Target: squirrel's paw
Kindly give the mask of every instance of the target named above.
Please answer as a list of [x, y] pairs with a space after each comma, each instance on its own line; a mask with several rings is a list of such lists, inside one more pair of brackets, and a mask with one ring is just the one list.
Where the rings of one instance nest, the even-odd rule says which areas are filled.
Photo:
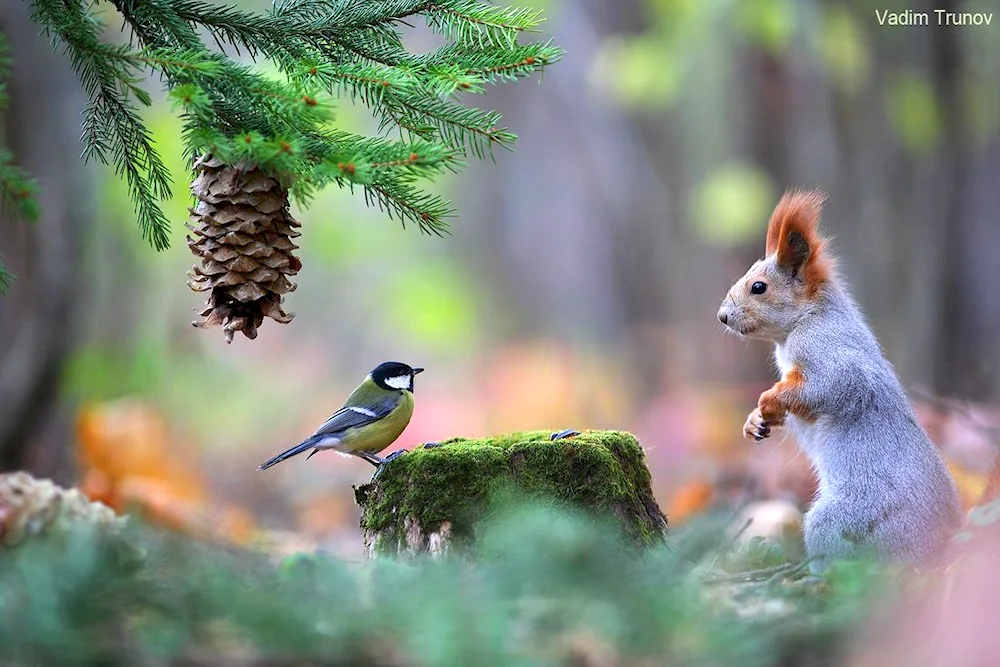
[[759, 408], [756, 408], [748, 417], [744, 425], [743, 430], [744, 437], [758, 442], [770, 435], [771, 427], [780, 425], [780, 422], [769, 422], [764, 419]]

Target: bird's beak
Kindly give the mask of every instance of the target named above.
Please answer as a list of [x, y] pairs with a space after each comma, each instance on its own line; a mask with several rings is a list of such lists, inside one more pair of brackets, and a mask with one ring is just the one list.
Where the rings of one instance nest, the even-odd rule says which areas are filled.
[[426, 369], [422, 368], [413, 368], [412, 370], [414, 375], [418, 374], [424, 371]]

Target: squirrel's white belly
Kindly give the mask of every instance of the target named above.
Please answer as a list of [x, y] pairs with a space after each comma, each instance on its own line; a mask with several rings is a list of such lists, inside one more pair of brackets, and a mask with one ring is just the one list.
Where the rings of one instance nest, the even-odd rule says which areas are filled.
[[[817, 462], [814, 452], [817, 448], [813, 444], [817, 435], [817, 429], [820, 425], [819, 420], [810, 422], [790, 414], [786, 416], [785, 427], [794, 434], [799, 445], [816, 466]], [[788, 374], [794, 366], [793, 362], [784, 346], [780, 344], [775, 344], [774, 355], [777, 365], [782, 376]]]
[[788, 354], [786, 349], [783, 345], [776, 343], [774, 353], [775, 359], [782, 376], [790, 372], [794, 365], [792, 360]]
[[836, 436], [831, 431], [831, 425], [828, 417], [821, 417], [811, 422], [791, 415], [786, 418], [785, 426], [794, 436], [798, 446], [808, 459], [815, 473], [818, 486], [811, 509], [815, 508], [819, 504], [829, 500], [834, 495], [832, 489], [836, 482], [832, 474], [836, 469], [830, 458], [836, 458], [836, 452], [831, 452], [831, 440], [835, 440]]
[[[822, 442], [831, 438], [829, 420], [822, 416], [810, 421], [805, 420], [790, 414], [786, 416], [785, 427], [794, 434], [799, 445], [817, 468], [821, 466], [821, 452], [823, 448]], [[775, 344], [774, 357], [782, 376], [786, 375], [793, 369], [795, 365], [788, 352], [787, 348], [781, 344]]]
[[[785, 423], [785, 427], [794, 435], [798, 445], [810, 460], [820, 477], [824, 478], [825, 467], [824, 462], [827, 457], [823, 454], [828, 448], [827, 442], [838, 440], [837, 434], [833, 432], [829, 417], [825, 416], [820, 416], [814, 420], [808, 421], [792, 415], [787, 415]], [[836, 446], [835, 441], [831, 446]]]

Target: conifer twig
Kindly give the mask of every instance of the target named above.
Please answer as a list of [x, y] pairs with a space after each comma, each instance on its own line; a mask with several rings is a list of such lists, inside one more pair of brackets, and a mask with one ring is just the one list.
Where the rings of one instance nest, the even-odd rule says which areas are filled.
[[[90, 0], [31, 0], [34, 20], [69, 57], [90, 99], [83, 118], [83, 155], [112, 165], [127, 183], [142, 233], [157, 250], [168, 246], [170, 226], [159, 204], [171, 194], [171, 178], [139, 110], [153, 101], [142, 85], [147, 70], [161, 77], [182, 120], [185, 151], [190, 156], [210, 153], [224, 160], [243, 160], [293, 183], [293, 194], [304, 204], [318, 189], [335, 182], [340, 187], [362, 186], [370, 202], [404, 223], [413, 222], [425, 233], [443, 234], [453, 212], [449, 203], [416, 187], [415, 181], [460, 168], [464, 156], [487, 157], [495, 146], [510, 147], [517, 137], [499, 125], [499, 113], [465, 106], [454, 93], [483, 91], [485, 85], [523, 78], [558, 60], [563, 52], [549, 41], [518, 44], [519, 35], [536, 30], [542, 18], [537, 10], [497, 6], [483, 0], [397, 0], [377, 3], [364, 0], [278, 0], [264, 13], [204, 0], [110, 0], [133, 38], [127, 45], [102, 42], [104, 27]], [[373, 112], [383, 134], [398, 129], [399, 140], [331, 131], [333, 103], [342, 96], [360, 100]], [[449, 43], [428, 54], [412, 54], [404, 48], [400, 30], [419, 15]], [[230, 58], [228, 48], [274, 64], [280, 75], [264, 75], [261, 70]], [[414, 141], [424, 141], [424, 150], [413, 151]]]

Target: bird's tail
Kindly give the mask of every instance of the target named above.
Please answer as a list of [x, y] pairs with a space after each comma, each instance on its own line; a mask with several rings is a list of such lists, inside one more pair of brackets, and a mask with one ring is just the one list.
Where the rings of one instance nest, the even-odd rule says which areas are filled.
[[302, 453], [317, 446], [323, 440], [323, 436], [312, 436], [301, 443], [277, 455], [261, 464], [257, 468], [258, 471], [263, 471], [289, 458]]

